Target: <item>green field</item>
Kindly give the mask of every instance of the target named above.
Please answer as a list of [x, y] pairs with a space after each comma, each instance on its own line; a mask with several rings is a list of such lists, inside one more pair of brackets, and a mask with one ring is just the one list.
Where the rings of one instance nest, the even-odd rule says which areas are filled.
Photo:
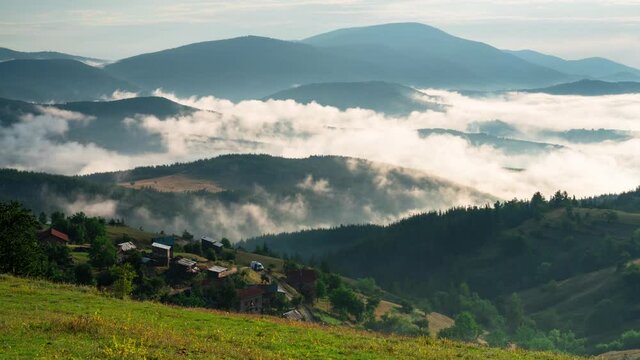
[[429, 338], [407, 338], [395, 336], [385, 336], [343, 328], [294, 323], [274, 318], [231, 314], [210, 310], [178, 308], [155, 303], [118, 300], [103, 295], [93, 289], [0, 275], [0, 357], [4, 359], [65, 359], [69, 358], [152, 359], [200, 358], [213, 359], [292, 359], [305, 358], [328, 359], [345, 358], [368, 359], [536, 359], [571, 358], [552, 354], [494, 349]]

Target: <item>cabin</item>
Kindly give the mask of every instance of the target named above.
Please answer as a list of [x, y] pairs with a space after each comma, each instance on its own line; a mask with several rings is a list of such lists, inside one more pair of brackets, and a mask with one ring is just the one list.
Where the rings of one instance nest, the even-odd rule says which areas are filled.
[[38, 239], [43, 242], [55, 245], [67, 245], [69, 242], [69, 236], [62, 232], [53, 228], [51, 228], [38, 234]]
[[263, 305], [263, 298], [264, 290], [259, 286], [254, 285], [237, 291], [238, 296], [240, 304], [239, 307], [239, 311], [246, 313], [258, 314], [262, 313]]
[[205, 253], [210, 249], [214, 250], [217, 253], [221, 253], [223, 249], [223, 245], [222, 242], [215, 240], [212, 238], [207, 236], [203, 236], [202, 238], [201, 236], [201, 245], [203, 253]]
[[313, 297], [315, 297], [315, 293], [317, 276], [313, 269], [298, 269], [294, 270], [290, 270], [286, 272], [287, 282], [292, 286], [297, 289], [303, 294]]
[[214, 265], [206, 269], [208, 273], [210, 279], [222, 279], [231, 275], [237, 273], [237, 267], [228, 268], [216, 265]]
[[196, 273], [200, 271], [200, 270], [197, 266], [197, 262], [190, 259], [184, 258], [178, 258], [174, 263], [176, 267], [180, 268], [182, 272], [189, 273]]
[[164, 266], [168, 266], [170, 261], [173, 257], [173, 247], [171, 246], [156, 242], [152, 242], [152, 254], [154, 258], [160, 265]]
[[282, 317], [289, 320], [298, 321], [304, 321], [304, 317], [297, 309], [293, 309], [282, 314]]
[[152, 241], [153, 243], [157, 243], [165, 245], [172, 247], [176, 246], [175, 245], [176, 240], [174, 236], [162, 236], [160, 237], [152, 238]]
[[124, 242], [117, 245], [117, 261], [118, 263], [122, 263], [125, 259], [128, 254], [130, 254], [136, 250], [138, 248], [131, 242]]

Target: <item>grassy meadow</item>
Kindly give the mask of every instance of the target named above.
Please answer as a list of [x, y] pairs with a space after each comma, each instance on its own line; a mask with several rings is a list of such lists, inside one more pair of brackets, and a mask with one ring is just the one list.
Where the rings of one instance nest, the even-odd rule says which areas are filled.
[[546, 353], [494, 349], [425, 337], [413, 338], [380, 335], [341, 327], [329, 327], [291, 322], [276, 318], [233, 314], [210, 310], [178, 308], [155, 303], [120, 300], [108, 297], [90, 288], [50, 283], [43, 281], [0, 275], [0, 357], [4, 359], [83, 359], [90, 358], [113, 359], [212, 359], [333, 359], [344, 358], [367, 359], [536, 359], [573, 358]]

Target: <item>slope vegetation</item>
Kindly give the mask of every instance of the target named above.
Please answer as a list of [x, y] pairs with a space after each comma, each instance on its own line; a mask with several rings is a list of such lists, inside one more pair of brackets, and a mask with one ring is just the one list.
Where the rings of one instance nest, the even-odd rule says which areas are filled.
[[77, 358], [138, 359], [147, 358], [166, 359], [183, 358], [268, 359], [297, 358], [394, 358], [399, 359], [426, 358], [452, 359], [456, 358], [477, 359], [553, 359], [570, 357], [531, 352], [499, 350], [428, 338], [407, 338], [377, 335], [343, 328], [330, 328], [293, 323], [273, 318], [233, 315], [227, 313], [171, 307], [153, 303], [115, 300], [90, 289], [17, 278], [1, 275], [0, 280], [0, 316], [3, 320], [0, 333], [4, 343], [3, 352], [7, 358]]

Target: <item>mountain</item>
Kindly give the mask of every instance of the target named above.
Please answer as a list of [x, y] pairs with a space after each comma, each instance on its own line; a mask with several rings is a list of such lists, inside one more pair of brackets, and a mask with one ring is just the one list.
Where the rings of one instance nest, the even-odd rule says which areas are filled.
[[479, 89], [495, 89], [512, 88], [525, 83], [553, 84], [568, 79], [565, 74], [532, 64], [514, 56], [507, 54], [489, 45], [456, 37], [430, 26], [417, 23], [396, 23], [363, 27], [341, 29], [307, 38], [304, 42], [350, 58], [369, 61], [388, 70], [396, 82], [422, 87], [428, 86]]
[[22, 59], [42, 60], [57, 59], [61, 59], [76, 60], [87, 64], [88, 65], [105, 65], [108, 61], [100, 59], [86, 57], [51, 51], [27, 52], [23, 52], [0, 47], [0, 61], [4, 61]]
[[595, 57], [576, 60], [566, 60], [562, 58], [537, 52], [530, 50], [522, 50], [516, 51], [504, 50], [508, 53], [518, 57], [531, 63], [546, 67], [560, 72], [577, 76], [610, 81], [640, 81], [640, 70], [632, 67], [628, 66], [600, 57]]
[[389, 24], [372, 27], [345, 29], [315, 36], [298, 43], [254, 36], [204, 42], [132, 57], [105, 66], [105, 70], [113, 75], [149, 89], [161, 88], [182, 95], [211, 95], [236, 100], [262, 98], [278, 91], [302, 84], [344, 82], [382, 81], [421, 87], [447, 87], [481, 89], [496, 89], [544, 86], [570, 80], [566, 75], [525, 61], [482, 43], [461, 39], [422, 24]]
[[63, 59], [53, 59], [49, 60], [15, 60], [0, 62], [0, 97], [35, 102], [60, 102], [84, 100], [92, 100], [110, 96], [115, 90], [138, 91], [137, 87], [129, 83], [110, 76], [101, 69], [90, 66], [78, 61]]
[[186, 228], [197, 233], [217, 233], [236, 240], [265, 233], [299, 230], [304, 228], [336, 226], [346, 223], [386, 223], [409, 213], [470, 203], [481, 204], [495, 201], [494, 197], [416, 171], [363, 160], [330, 156], [290, 159], [259, 155], [227, 155], [191, 163], [139, 168], [121, 172], [97, 174], [83, 177], [69, 177], [0, 170], [0, 200], [13, 199], [21, 201], [37, 212], [71, 208], [78, 202], [95, 204], [95, 209], [108, 208], [116, 216], [125, 217], [128, 224], [180, 232]]
[[549, 87], [543, 88], [523, 90], [523, 91], [535, 93], [545, 93], [555, 95], [569, 95], [594, 96], [628, 94], [640, 93], [640, 82], [608, 82], [597, 80], [589, 80], [585, 79], [576, 82], [560, 84]]
[[496, 136], [480, 132], [478, 133], [467, 133], [455, 130], [434, 128], [435, 129], [419, 129], [418, 131], [421, 137], [427, 137], [431, 135], [448, 135], [463, 138], [473, 146], [490, 146], [510, 154], [530, 154], [546, 152], [562, 149], [563, 146], [553, 144], [514, 139]]
[[128, 118], [134, 118], [138, 116], [153, 116], [161, 120], [171, 117], [190, 114], [198, 110], [159, 97], [137, 97], [114, 101], [98, 101], [74, 102], [52, 105], [38, 105], [16, 100], [0, 99], [0, 125], [5, 128], [20, 121], [26, 114], [37, 115], [43, 115], [57, 110], [72, 111], [89, 118], [89, 121], [68, 121], [68, 130], [60, 137], [60, 141], [71, 141], [83, 144], [93, 143], [103, 148], [125, 154], [131, 154], [162, 151], [166, 150], [159, 134], [151, 134], [138, 126], [132, 126], [124, 120]]
[[308, 45], [255, 36], [247, 36], [233, 39], [198, 43], [158, 52], [140, 55], [118, 61], [105, 67], [108, 72], [151, 89], [161, 88], [182, 95], [212, 95], [236, 100], [261, 97], [298, 84], [323, 82], [367, 80], [373, 74], [384, 71], [363, 61], [353, 61], [320, 50]]
[[343, 110], [350, 108], [360, 108], [372, 110], [389, 115], [405, 116], [414, 111], [441, 110], [442, 106], [434, 102], [429, 102], [429, 95], [420, 91], [402, 85], [376, 81], [369, 82], [329, 83], [302, 85], [278, 92], [263, 99], [273, 99], [284, 100], [291, 99], [299, 103], [307, 104], [313, 102], [323, 105], [333, 106]]

